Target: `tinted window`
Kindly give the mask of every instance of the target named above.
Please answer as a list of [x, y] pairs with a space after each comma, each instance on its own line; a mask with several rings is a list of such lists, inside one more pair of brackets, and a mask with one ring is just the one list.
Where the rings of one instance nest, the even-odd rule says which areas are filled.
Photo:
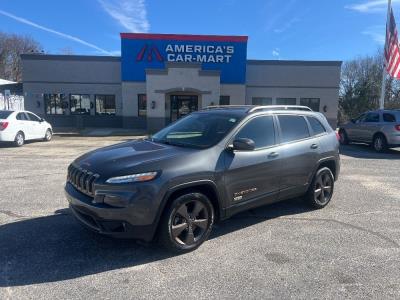
[[368, 113], [365, 119], [365, 122], [379, 122], [379, 114], [377, 113]]
[[226, 96], [222, 95], [220, 97], [219, 105], [229, 105], [230, 103], [230, 96]]
[[394, 115], [389, 113], [383, 113], [383, 121], [386, 122], [396, 122], [396, 119]]
[[13, 111], [0, 111], [0, 119], [7, 119], [8, 117], [12, 112]]
[[26, 113], [18, 113], [16, 117], [17, 120], [28, 120], [28, 119], [25, 114]]
[[27, 113], [28, 116], [31, 121], [39, 122], [40, 120], [41, 119], [31, 113]]
[[96, 108], [96, 114], [99, 115], [115, 115], [116, 113], [116, 108], [115, 95], [97, 95], [95, 96]]
[[316, 135], [326, 132], [325, 128], [324, 127], [319, 120], [313, 117], [307, 117], [308, 120], [313, 131], [313, 134]]
[[261, 116], [263, 117], [258, 117], [249, 121], [238, 133], [235, 138], [247, 138], [253, 140], [255, 143], [256, 149], [271, 146], [275, 144], [275, 136], [273, 120], [272, 116]]
[[278, 117], [280, 124], [282, 137], [281, 135], [282, 144], [283, 143], [303, 139], [309, 137], [310, 135], [308, 130], [308, 126], [304, 117], [300, 116], [279, 115]]
[[70, 97], [70, 110], [71, 114], [88, 115], [90, 115], [91, 105], [90, 96], [85, 94], [81, 95], [77, 94], [71, 94]]
[[66, 99], [65, 98], [64, 94], [44, 94], [45, 110], [46, 114], [51, 115], [61, 115], [65, 114], [67, 106], [68, 106], [68, 102], [64, 101]]

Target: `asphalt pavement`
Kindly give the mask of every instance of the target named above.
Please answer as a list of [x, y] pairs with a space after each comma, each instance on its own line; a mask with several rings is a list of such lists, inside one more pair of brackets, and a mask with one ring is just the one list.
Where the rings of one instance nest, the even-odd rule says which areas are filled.
[[191, 298], [202, 299], [219, 298], [223, 299], [242, 298], [251, 299], [304, 298], [353, 298], [400, 299], [400, 151], [393, 150], [385, 154], [377, 154], [365, 145], [349, 145], [341, 150], [342, 168], [332, 201], [324, 210], [311, 210], [298, 199], [255, 209], [235, 216], [231, 219], [217, 224], [210, 239], [196, 251], [181, 256], [173, 256], [154, 244], [146, 245], [127, 240], [116, 240], [100, 236], [81, 227], [70, 214], [63, 192], [67, 166], [77, 156], [91, 149], [129, 139], [129, 137], [61, 137], [49, 142], [30, 143], [21, 148], [0, 146], [0, 299], [122, 299]]

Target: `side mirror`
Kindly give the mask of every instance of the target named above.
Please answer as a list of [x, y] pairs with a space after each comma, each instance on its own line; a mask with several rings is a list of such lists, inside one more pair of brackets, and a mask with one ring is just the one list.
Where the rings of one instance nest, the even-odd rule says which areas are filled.
[[39, 122], [41, 123], [45, 121], [45, 119], [41, 118], [40, 118]]
[[233, 150], [244, 151], [253, 151], [255, 148], [255, 143], [252, 139], [244, 138], [238, 138], [240, 139], [235, 139], [233, 142]]

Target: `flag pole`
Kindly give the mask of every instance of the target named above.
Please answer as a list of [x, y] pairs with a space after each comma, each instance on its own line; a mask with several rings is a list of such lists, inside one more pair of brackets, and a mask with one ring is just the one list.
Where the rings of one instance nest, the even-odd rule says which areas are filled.
[[[386, 63], [385, 55], [384, 53], [384, 58], [382, 76], [382, 82], [381, 89], [380, 104], [379, 102], [380, 109], [384, 109], [385, 96], [386, 86], [386, 76], [387, 78]], [[392, 0], [388, 0], [387, 16], [386, 25], [386, 30], [385, 35], [387, 35], [387, 31], [390, 25], [389, 23], [390, 21], [391, 1]], [[386, 43], [385, 46], [386, 48]]]

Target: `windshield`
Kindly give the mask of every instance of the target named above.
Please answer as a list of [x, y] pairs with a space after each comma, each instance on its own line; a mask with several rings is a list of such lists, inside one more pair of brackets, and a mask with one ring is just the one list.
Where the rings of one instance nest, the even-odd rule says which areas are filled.
[[206, 148], [213, 146], [223, 139], [232, 128], [243, 118], [243, 114], [233, 112], [225, 113], [194, 113], [181, 119], [160, 131], [156, 134], [152, 136], [152, 140], [156, 142], [168, 144], [185, 147]]
[[0, 119], [7, 119], [8, 117], [12, 112], [13, 111], [0, 111]]

